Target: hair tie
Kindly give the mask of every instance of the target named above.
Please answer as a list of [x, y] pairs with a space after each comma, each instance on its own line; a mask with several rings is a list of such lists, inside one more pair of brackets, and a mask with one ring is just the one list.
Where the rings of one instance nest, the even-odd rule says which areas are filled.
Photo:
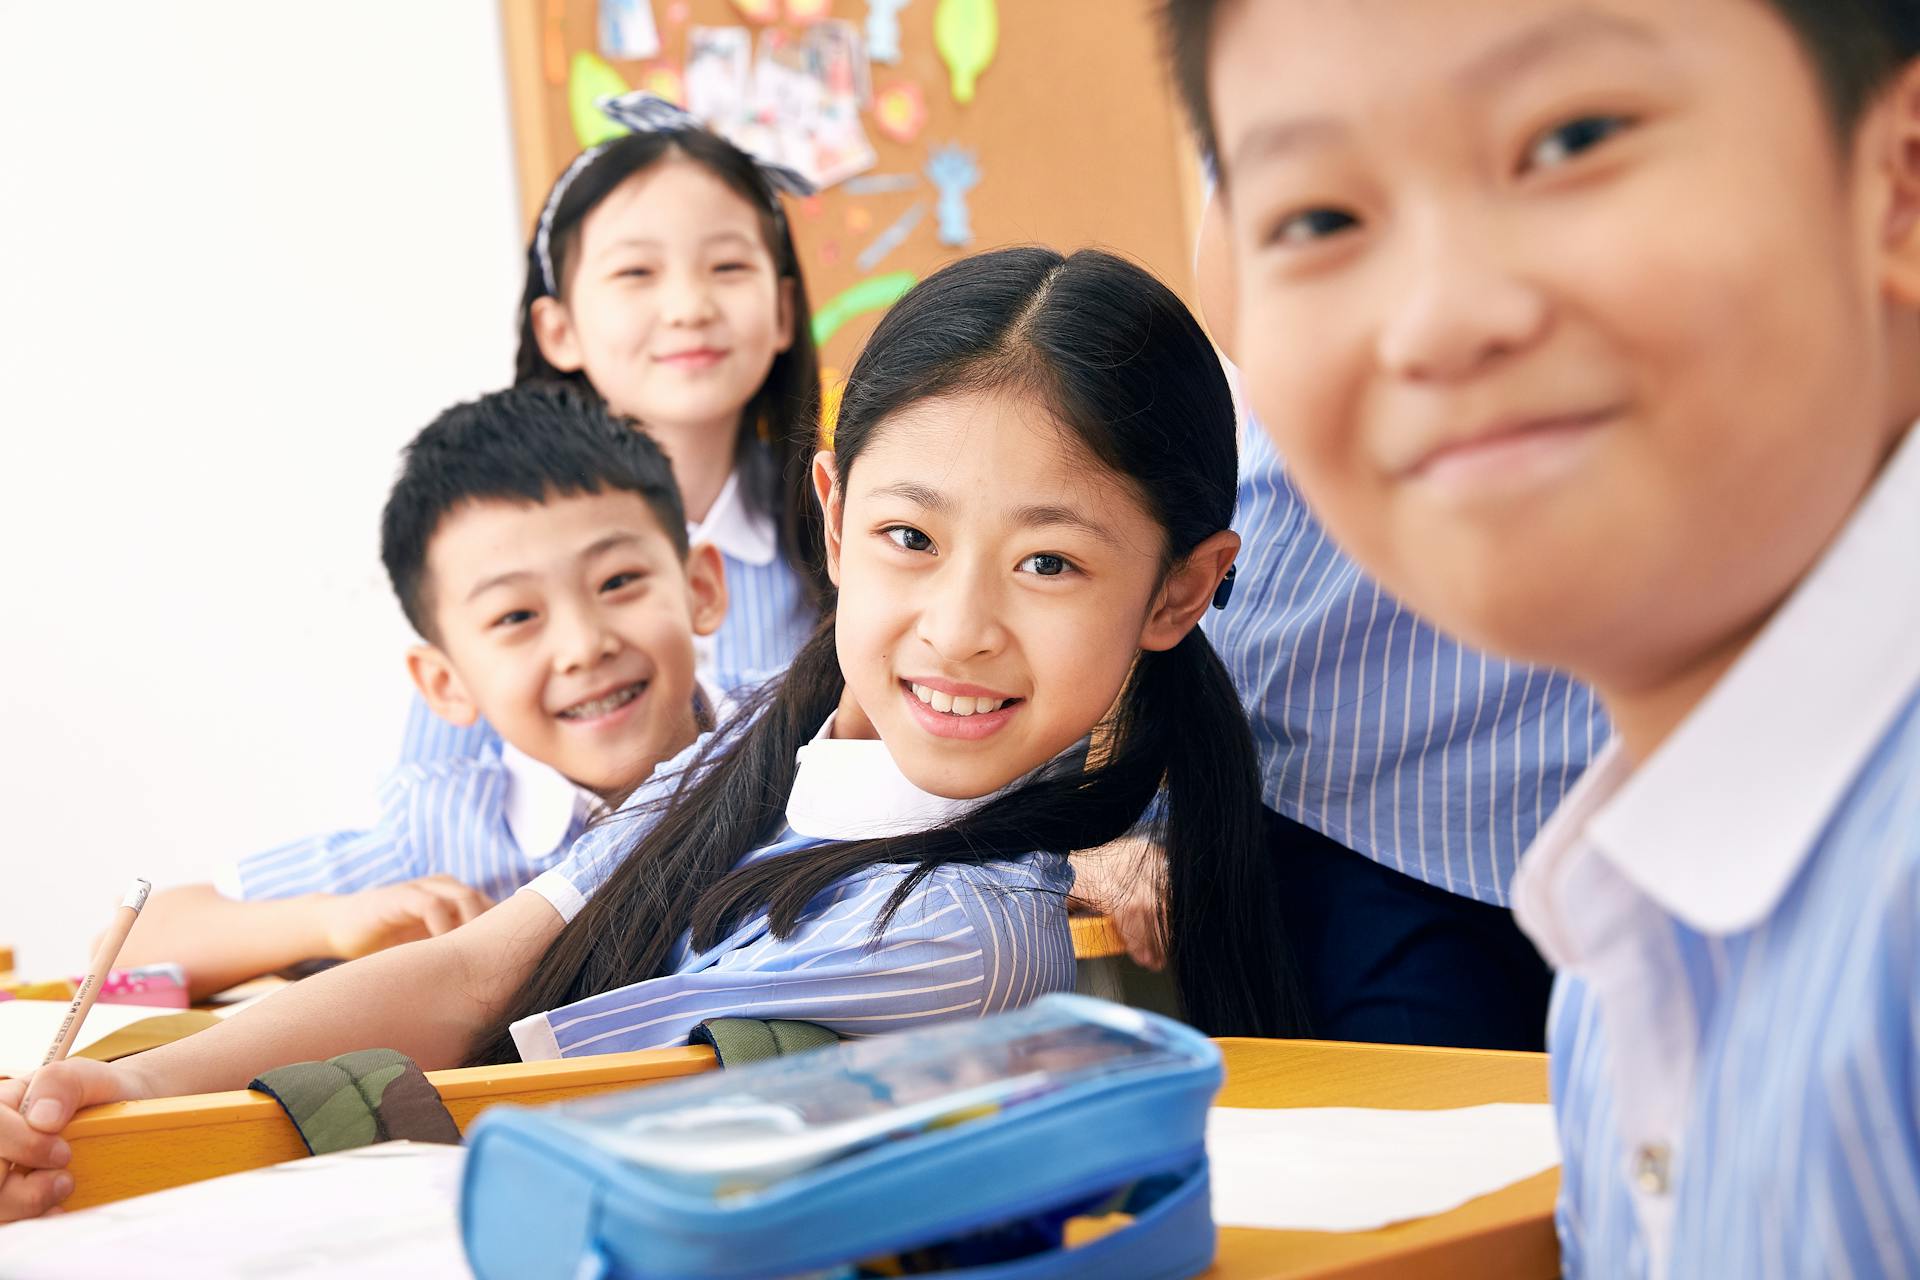
[[[634, 133], [672, 133], [707, 129], [697, 118], [666, 99], [645, 91], [634, 91], [622, 95], [597, 98], [596, 106], [611, 120]], [[559, 296], [550, 250], [553, 218], [563, 197], [577, 176], [611, 144], [605, 141], [579, 153], [554, 184], [539, 217], [535, 237], [535, 252], [545, 294]], [[739, 148], [752, 162], [764, 185], [766, 199], [778, 222], [785, 223], [778, 192], [803, 197], [816, 194], [817, 186], [797, 170], [761, 157], [743, 148]]]

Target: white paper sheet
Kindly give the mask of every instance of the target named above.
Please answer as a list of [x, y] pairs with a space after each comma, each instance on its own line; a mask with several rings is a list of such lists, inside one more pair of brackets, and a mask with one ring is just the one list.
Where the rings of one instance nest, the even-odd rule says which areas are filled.
[[1561, 1158], [1548, 1104], [1492, 1104], [1470, 1108], [1430, 1111], [1345, 1108], [1257, 1109], [1214, 1108], [1208, 1122], [1213, 1212], [1218, 1225], [1285, 1230], [1362, 1231], [1440, 1213], [1556, 1166]]
[[[39, 1067], [62, 1023], [70, 1002], [45, 1000], [0, 1000], [0, 1076], [23, 1077]], [[74, 1053], [126, 1026], [153, 1016], [164, 1016], [179, 1010], [146, 1006], [96, 1003], [86, 1018], [73, 1049]]]
[[231, 1175], [72, 1213], [0, 1227], [0, 1275], [12, 1280], [91, 1280], [111, 1276], [138, 1276], [146, 1280], [298, 1280], [308, 1277], [354, 1276], [355, 1280], [472, 1280], [459, 1237], [457, 1210], [464, 1147], [392, 1142]]

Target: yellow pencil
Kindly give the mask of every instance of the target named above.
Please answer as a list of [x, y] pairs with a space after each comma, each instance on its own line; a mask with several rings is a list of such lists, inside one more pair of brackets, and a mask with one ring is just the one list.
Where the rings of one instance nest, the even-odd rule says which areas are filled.
[[[83, 1023], [95, 1001], [150, 893], [150, 882], [137, 878], [124, 898], [108, 930], [102, 937], [89, 969], [74, 997], [41, 1066], [64, 1059], [71, 1050]], [[0, 1182], [4, 1182], [11, 1170], [7, 1161], [0, 1161]], [[21, 1099], [20, 1112], [24, 1117], [31, 1099], [31, 1085], [28, 1094]]]
[[97, 948], [91, 966], [73, 999], [52, 1044], [42, 1062], [42, 1066], [64, 1059], [71, 1050], [82, 1024], [90, 1011], [150, 893], [151, 884], [143, 879], [136, 879]]

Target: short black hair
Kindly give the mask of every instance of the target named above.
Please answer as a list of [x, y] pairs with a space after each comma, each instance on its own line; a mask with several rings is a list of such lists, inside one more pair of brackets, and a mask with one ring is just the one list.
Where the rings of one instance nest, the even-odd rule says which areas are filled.
[[509, 388], [448, 409], [417, 435], [404, 451], [401, 468], [382, 517], [382, 558], [395, 593], [408, 620], [424, 638], [435, 638], [426, 563], [431, 540], [448, 514], [468, 502], [496, 500], [538, 505], [557, 497], [625, 490], [643, 498], [683, 559], [689, 548], [683, 504], [667, 456], [635, 424], [612, 413], [598, 397], [567, 384], [537, 383]]
[[[1864, 111], [1906, 63], [1920, 55], [1920, 0], [1762, 0], [1788, 25], [1811, 61], [1822, 87], [1832, 122], [1842, 140], [1848, 139]], [[1163, 36], [1176, 87], [1190, 115], [1203, 154], [1218, 165], [1218, 142], [1207, 94], [1207, 63], [1213, 27], [1225, 0], [1165, 0], [1162, 10]]]

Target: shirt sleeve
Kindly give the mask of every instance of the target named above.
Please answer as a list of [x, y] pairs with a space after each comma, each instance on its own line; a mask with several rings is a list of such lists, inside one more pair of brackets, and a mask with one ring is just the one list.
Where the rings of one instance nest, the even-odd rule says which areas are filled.
[[775, 939], [762, 918], [740, 930], [680, 973], [627, 986], [514, 1024], [513, 1035], [524, 1060], [679, 1046], [702, 1021], [723, 1016], [812, 1021], [848, 1038], [906, 1030], [947, 1019], [980, 1017], [1024, 1005], [1044, 993], [1073, 988], [1074, 958], [1064, 899], [1072, 877], [1063, 858], [1034, 854], [1023, 860], [977, 867], [944, 866], [917, 886], [877, 941], [872, 927], [906, 873], [891, 868], [843, 882], [818, 898], [793, 935]]
[[245, 857], [217, 878], [214, 885], [223, 895], [242, 900], [280, 899], [314, 893], [348, 893], [405, 881], [427, 874], [414, 831], [410, 794], [420, 780], [421, 769], [414, 767], [398, 769], [383, 788], [380, 821], [371, 829], [341, 831], [317, 835]]

